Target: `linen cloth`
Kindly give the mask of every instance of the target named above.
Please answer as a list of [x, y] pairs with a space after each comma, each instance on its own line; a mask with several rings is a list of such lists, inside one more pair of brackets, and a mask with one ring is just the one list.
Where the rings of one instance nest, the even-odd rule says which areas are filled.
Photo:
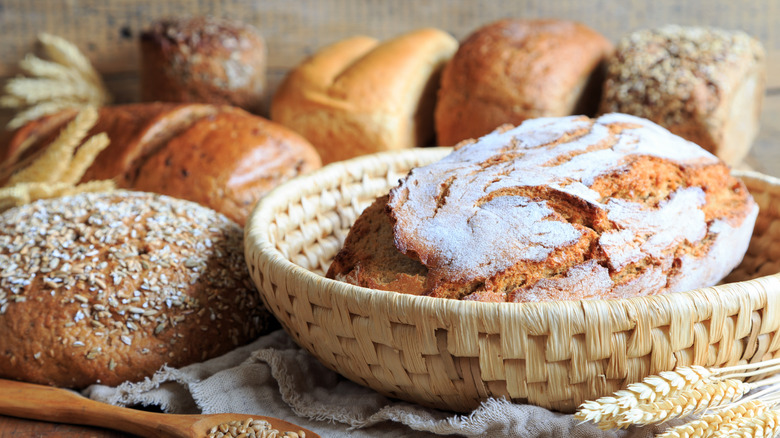
[[536, 406], [511, 403], [502, 399], [491, 399], [469, 414], [463, 415], [429, 408], [388, 398], [370, 389], [351, 382], [325, 367], [310, 354], [296, 345], [284, 331], [278, 330], [223, 356], [178, 369], [164, 367], [152, 377], [137, 383], [125, 383], [117, 387], [91, 385], [83, 394], [95, 400], [121, 406], [157, 406], [166, 413], [187, 414], [235, 413], [276, 417], [307, 428], [325, 437], [437, 437], [442, 436], [497, 437], [647, 438], [666, 427], [631, 428], [623, 431], [601, 431], [591, 423], [581, 424], [570, 415], [559, 414]]

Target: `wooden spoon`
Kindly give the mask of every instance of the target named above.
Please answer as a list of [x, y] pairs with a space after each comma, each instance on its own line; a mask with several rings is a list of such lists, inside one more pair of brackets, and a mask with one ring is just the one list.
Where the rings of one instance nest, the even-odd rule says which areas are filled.
[[[273, 429], [279, 430], [279, 437], [291, 437], [302, 436], [319, 438], [319, 435], [309, 430], [280, 419], [256, 415], [234, 414], [190, 415], [180, 415], [156, 413], [114, 406], [89, 399], [69, 390], [46, 386], [0, 379], [0, 414], [36, 420], [72, 424], [95, 426], [121, 431], [145, 437], [181, 437], [206, 438], [213, 427], [232, 422], [244, 422], [248, 419], [268, 421]], [[226, 437], [237, 436], [227, 433]]]

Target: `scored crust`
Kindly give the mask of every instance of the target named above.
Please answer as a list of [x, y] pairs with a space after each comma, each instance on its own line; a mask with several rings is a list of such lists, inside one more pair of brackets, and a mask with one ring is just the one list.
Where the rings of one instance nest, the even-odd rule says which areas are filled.
[[[566, 299], [622, 297], [683, 290], [715, 284], [738, 264], [746, 250], [758, 209], [742, 182], [730, 176], [728, 167], [711, 154], [644, 119], [614, 113], [594, 120], [583, 117], [535, 119], [515, 128], [505, 128], [473, 142], [459, 145], [451, 155], [436, 163], [413, 170], [387, 197], [380, 200], [359, 218], [327, 275], [363, 286], [444, 297], [492, 301], [531, 301]], [[389, 239], [396, 250], [391, 257], [365, 256], [377, 247], [385, 247]], [[405, 290], [394, 287], [400, 273], [413, 274], [415, 286]], [[369, 233], [365, 224], [368, 220], [388, 228], [382, 233]], [[413, 269], [397, 269], [414, 261]]]
[[0, 214], [0, 373], [1, 377], [79, 389], [93, 383], [115, 385], [148, 377], [164, 365], [178, 367], [220, 355], [256, 338], [271, 326], [272, 318], [263, 307], [249, 276], [243, 256], [243, 233], [240, 227], [223, 216], [191, 202], [148, 193], [122, 192], [93, 193], [36, 202]]

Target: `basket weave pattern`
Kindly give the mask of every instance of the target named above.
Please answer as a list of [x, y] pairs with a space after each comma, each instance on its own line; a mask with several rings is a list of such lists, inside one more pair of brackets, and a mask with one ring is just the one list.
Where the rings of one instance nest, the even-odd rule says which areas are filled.
[[281, 186], [258, 204], [246, 227], [246, 257], [254, 281], [268, 306], [292, 337], [327, 366], [354, 381], [391, 396], [442, 409], [468, 412], [488, 397], [504, 397], [518, 403], [530, 403], [571, 413], [581, 402], [606, 395], [652, 374], [686, 365], [723, 366], [780, 357], [780, 244], [780, 180], [754, 173], [740, 173], [759, 205], [760, 211], [747, 257], [722, 285], [688, 292], [614, 300], [595, 300], [540, 303], [479, 303], [417, 296], [367, 289], [330, 280], [322, 276], [357, 216], [379, 195], [388, 192], [410, 169], [442, 158], [450, 149], [434, 148], [378, 154], [334, 164]]

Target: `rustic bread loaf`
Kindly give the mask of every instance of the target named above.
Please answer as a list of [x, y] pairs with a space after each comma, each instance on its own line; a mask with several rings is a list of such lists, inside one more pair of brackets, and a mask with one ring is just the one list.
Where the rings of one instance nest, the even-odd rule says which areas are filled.
[[190, 17], [186, 18], [170, 18], [157, 20], [140, 34], [140, 79], [141, 97], [143, 101], [153, 101], [206, 103], [238, 106], [252, 112], [260, 112], [263, 106], [266, 88], [267, 48], [263, 37], [253, 26], [236, 21], [211, 17]]
[[462, 42], [457, 52], [444, 68], [435, 113], [436, 132], [439, 145], [451, 146], [462, 140], [485, 135], [504, 123], [517, 124], [529, 118], [577, 114], [594, 115], [598, 106], [603, 78], [603, 65], [613, 46], [605, 37], [583, 24], [562, 20], [540, 20], [504, 19], [487, 25], [477, 30]]
[[1, 377], [78, 389], [97, 382], [110, 385], [147, 378], [164, 365], [178, 367], [217, 356], [253, 340], [273, 323], [251, 282], [243, 256], [243, 229], [222, 215], [191, 202], [148, 193], [118, 191], [113, 193], [85, 194], [36, 202], [0, 213], [0, 370]]
[[[83, 180], [114, 179], [119, 187], [161, 193], [201, 203], [222, 213], [242, 225], [258, 199], [278, 184], [297, 175], [320, 167], [321, 162], [314, 148], [302, 137], [281, 125], [234, 107], [197, 104], [149, 103], [101, 107], [97, 124], [90, 130], [91, 134], [106, 132], [112, 141], [85, 173]], [[0, 167], [0, 183], [6, 180], [11, 173], [25, 164], [54, 139], [63, 125], [75, 116], [76, 110], [57, 116], [54, 124], [47, 118], [32, 122], [18, 131], [0, 155], [5, 160]]]
[[317, 149], [325, 164], [373, 152], [427, 145], [433, 140], [433, 111], [440, 70], [457, 48], [457, 41], [447, 33], [436, 29], [420, 29], [381, 43], [372, 38], [359, 36], [344, 40], [324, 48], [292, 70], [274, 95], [271, 106], [271, 119], [292, 129], [307, 138]]
[[510, 302], [625, 297], [691, 289], [715, 284], [740, 262], [746, 250], [759, 209], [742, 182], [730, 175], [728, 167], [716, 157], [647, 120], [620, 114], [609, 114], [594, 120], [583, 116], [532, 119], [515, 128], [507, 127], [477, 140], [460, 144], [453, 153], [436, 163], [415, 169], [385, 198], [381, 198], [360, 216], [330, 268], [327, 276], [367, 287], [441, 297]]
[[667, 26], [661, 28], [638, 31], [626, 36], [618, 43], [615, 55], [609, 61], [601, 108], [602, 112], [622, 112], [647, 118], [712, 152], [730, 165], [738, 165], [747, 154], [758, 132], [760, 115], [765, 86], [765, 54], [760, 42], [742, 32], [696, 27]]

